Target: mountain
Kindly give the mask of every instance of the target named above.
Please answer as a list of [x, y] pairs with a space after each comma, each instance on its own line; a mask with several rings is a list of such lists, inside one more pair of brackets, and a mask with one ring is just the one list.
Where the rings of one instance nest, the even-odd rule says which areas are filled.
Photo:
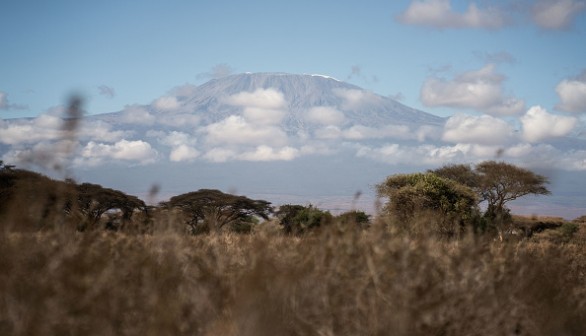
[[[528, 142], [515, 125], [500, 118], [459, 114], [447, 119], [408, 107], [392, 99], [326, 76], [277, 73], [245, 73], [212, 80], [199, 86], [185, 85], [177, 87], [146, 105], [128, 105], [123, 111], [92, 115], [84, 118], [74, 134], [62, 132], [63, 118], [52, 111], [35, 118], [0, 120], [0, 159], [6, 163], [32, 169], [62, 167], [56, 175], [67, 173], [79, 180], [102, 184], [147, 199], [152, 185], [161, 186], [159, 200], [202, 188], [214, 188], [269, 200], [277, 204], [310, 202], [325, 209], [342, 210], [356, 207], [373, 211], [376, 198], [373, 187], [390, 174], [422, 171], [450, 163], [471, 163], [498, 158], [535, 170], [551, 178], [553, 196], [546, 199], [515, 202], [517, 212], [532, 213], [536, 203], [540, 213], [570, 217], [582, 215], [586, 186], [584, 158], [586, 139], [576, 136], [556, 137], [549, 129], [535, 133], [544, 139], [539, 142]], [[354, 197], [359, 191], [362, 196], [358, 201]]]
[[[406, 106], [394, 100], [327, 76], [278, 73], [244, 73], [211, 80], [199, 86], [186, 85], [175, 88], [147, 105], [132, 105], [119, 112], [95, 115], [86, 118], [85, 134], [101, 129], [102, 138], [88, 136], [77, 158], [78, 163], [77, 174], [87, 180], [114, 186], [141, 195], [145, 195], [150, 182], [163, 186], [162, 198], [204, 187], [238, 191], [267, 198], [277, 203], [290, 202], [299, 203], [312, 202], [330, 209], [352, 207], [354, 194], [358, 191], [366, 193], [361, 200], [363, 208], [372, 209], [374, 202], [372, 186], [392, 172], [387, 163], [369, 160], [378, 153], [368, 153], [369, 148], [388, 142], [421, 144], [436, 139], [445, 119]], [[141, 181], [148, 181], [140, 190], [136, 190]]]
[[408, 107], [390, 98], [374, 94], [359, 87], [329, 77], [318, 75], [302, 75], [279, 73], [244, 73], [210, 81], [197, 88], [192, 96], [185, 97], [183, 103], [194, 108], [194, 111], [206, 113], [216, 113], [223, 118], [227, 114], [223, 113], [225, 102], [221, 99], [226, 96], [238, 94], [242, 92], [253, 92], [260, 89], [272, 89], [282, 93], [286, 102], [286, 107], [290, 113], [289, 122], [300, 127], [304, 124], [299, 121], [301, 111], [315, 107], [334, 106], [345, 112], [347, 117], [354, 122], [369, 126], [379, 125], [383, 123], [410, 124], [438, 124], [442, 122], [442, 118], [417, 110]]
[[[242, 110], [248, 108], [266, 108], [270, 110], [282, 110], [286, 112], [281, 125], [288, 133], [296, 133], [300, 131], [314, 128], [304, 115], [308, 110], [318, 108], [334, 108], [344, 114], [346, 124], [354, 124], [372, 127], [387, 124], [417, 126], [428, 124], [433, 125], [441, 125], [445, 120], [437, 116], [408, 107], [391, 98], [378, 95], [354, 85], [321, 75], [304, 75], [281, 73], [244, 73], [211, 80], [197, 87], [179, 88], [169, 96], [160, 98], [174, 99], [172, 108], [162, 108], [155, 102], [143, 108], [156, 117], [167, 117], [175, 115], [183, 115], [187, 113], [198, 116], [202, 125], [218, 122], [232, 115], [242, 114]], [[124, 111], [114, 113], [91, 116], [92, 119], [118, 123]], [[282, 95], [283, 101], [281, 105], [273, 100], [279, 99], [270, 93]], [[262, 104], [263, 93], [269, 102]], [[241, 97], [248, 92], [251, 96]]]

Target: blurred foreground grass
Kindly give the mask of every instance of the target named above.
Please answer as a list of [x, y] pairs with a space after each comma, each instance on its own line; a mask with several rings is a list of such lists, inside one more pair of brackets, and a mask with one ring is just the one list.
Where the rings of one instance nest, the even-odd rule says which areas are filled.
[[586, 263], [584, 234], [564, 244], [534, 238], [517, 242], [503, 242], [473, 237], [443, 242], [436, 238], [394, 235], [376, 224], [368, 231], [346, 230], [334, 225], [328, 230], [302, 237], [285, 236], [267, 229], [247, 235], [229, 233], [189, 236], [168, 230], [151, 234], [93, 231], [83, 233], [58, 229], [35, 232], [0, 231], [0, 335], [582, 335], [586, 333]]

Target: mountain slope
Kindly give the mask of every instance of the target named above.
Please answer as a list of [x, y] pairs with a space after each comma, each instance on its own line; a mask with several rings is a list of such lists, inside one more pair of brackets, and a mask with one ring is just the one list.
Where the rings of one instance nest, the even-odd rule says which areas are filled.
[[[246, 107], [262, 107], [262, 102], [256, 101], [250, 105], [234, 103], [233, 98], [244, 93], [257, 94], [252, 99], [261, 99], [263, 94], [271, 93], [283, 96], [283, 105], [273, 109], [281, 110], [285, 114], [281, 125], [287, 132], [292, 133], [312, 128], [304, 113], [313, 108], [327, 108], [334, 109], [344, 114], [346, 125], [380, 126], [389, 124], [396, 125], [441, 125], [445, 119], [406, 106], [388, 97], [380, 96], [356, 86], [320, 75], [302, 75], [278, 73], [244, 73], [213, 80], [185, 91], [180, 89], [161, 99], [173, 100], [174, 106], [170, 108], [161, 108], [156, 101], [144, 108], [157, 117], [190, 114], [199, 116], [202, 125], [218, 122], [232, 115], [240, 115]], [[120, 115], [126, 111], [100, 115], [93, 115], [92, 119], [103, 120], [113, 123], [119, 123]]]

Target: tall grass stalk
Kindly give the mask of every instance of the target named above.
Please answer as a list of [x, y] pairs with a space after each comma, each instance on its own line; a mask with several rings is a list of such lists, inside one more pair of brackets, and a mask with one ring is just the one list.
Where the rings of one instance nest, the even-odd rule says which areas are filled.
[[265, 229], [249, 235], [227, 233], [191, 236], [169, 229], [155, 231], [151, 234], [133, 234], [96, 231], [81, 233], [69, 230], [52, 229], [36, 232], [5, 230], [0, 233], [0, 335], [547, 335], [581, 335], [586, 331], [586, 299], [584, 241], [577, 241], [561, 245], [534, 241], [498, 242], [470, 237], [459, 240], [439, 241], [433, 237], [394, 235], [379, 226], [366, 231], [342, 230], [338, 227], [313, 235], [292, 238]]

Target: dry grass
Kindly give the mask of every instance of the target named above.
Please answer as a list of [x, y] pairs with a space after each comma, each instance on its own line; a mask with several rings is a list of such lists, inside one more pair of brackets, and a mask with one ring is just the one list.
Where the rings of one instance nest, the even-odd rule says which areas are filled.
[[563, 245], [531, 240], [504, 243], [472, 238], [447, 242], [428, 237], [395, 236], [376, 225], [366, 232], [334, 229], [306, 237], [287, 237], [265, 229], [250, 235], [220, 234], [191, 237], [165, 229], [150, 235], [96, 232], [80, 233], [58, 229], [36, 232], [0, 232], [0, 335], [390, 335], [578, 335], [586, 333], [585, 241], [577, 239]]
[[[80, 218], [46, 209], [64, 209], [51, 181], [41, 179], [41, 184], [20, 185], [23, 194], [0, 193], [0, 335], [382, 335], [586, 335], [586, 227], [583, 223], [575, 236], [566, 235], [501, 242], [486, 238], [470, 237], [448, 241], [425, 235], [413, 236], [394, 234], [379, 222], [367, 231], [347, 230], [334, 225], [328, 230], [302, 237], [283, 236], [276, 227], [265, 223], [254, 234], [238, 235], [229, 233], [193, 236], [184, 235], [184, 229], [174, 217], [156, 217], [148, 234], [101, 231], [76, 232]], [[81, 101], [75, 97], [70, 103], [67, 120], [62, 129], [65, 140], [74, 140]], [[65, 158], [71, 158], [72, 147], [55, 148]], [[33, 158], [33, 163], [58, 163], [44, 161], [60, 155]], [[135, 228], [144, 225], [144, 221], [135, 220]], [[11, 188], [8, 178], [3, 188]]]

